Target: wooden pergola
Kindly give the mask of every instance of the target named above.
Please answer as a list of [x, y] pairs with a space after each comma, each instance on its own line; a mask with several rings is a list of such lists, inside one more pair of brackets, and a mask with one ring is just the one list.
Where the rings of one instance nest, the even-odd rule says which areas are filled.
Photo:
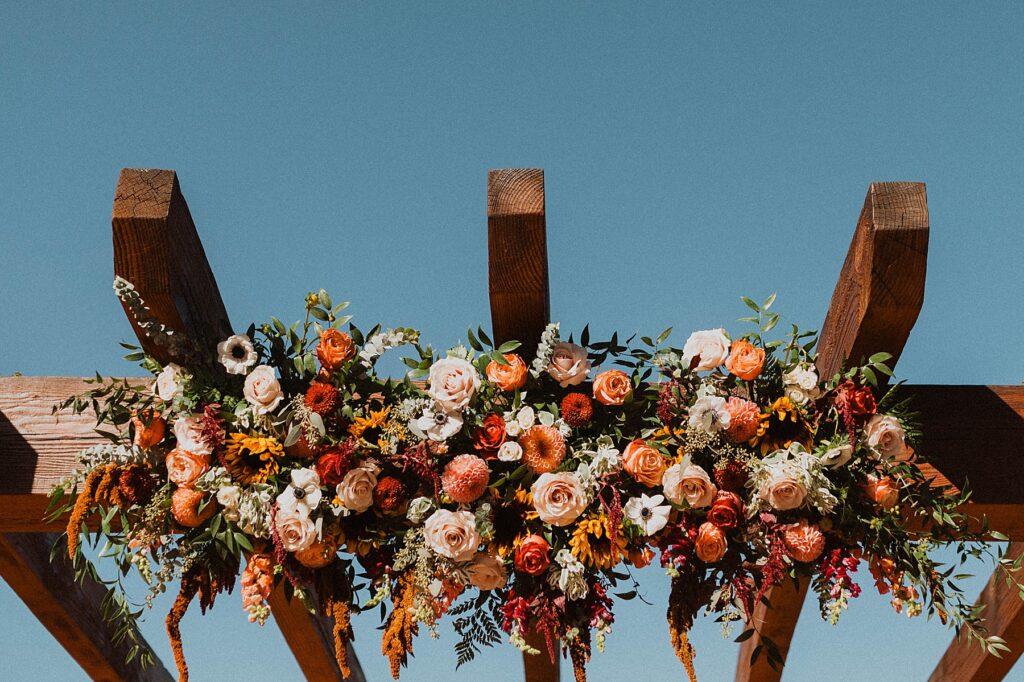
[[[100, 606], [107, 588], [97, 582], [75, 583], [69, 562], [60, 553], [53, 564], [48, 557], [62, 525], [42, 522], [51, 487], [74, 470], [80, 449], [101, 443], [91, 415], [53, 417], [51, 407], [68, 396], [88, 389], [83, 377], [0, 377], [0, 527], [0, 575], [91, 678], [98, 680], [167, 680], [172, 678], [160, 663], [147, 669], [124, 661], [127, 647], [111, 644], [114, 628], [103, 621]], [[829, 377], [845, 360], [884, 350], [899, 358], [923, 303], [929, 226], [925, 187], [920, 183], [874, 183], [870, 187], [821, 332], [819, 371]], [[233, 330], [174, 171], [124, 168], [118, 180], [112, 218], [115, 273], [132, 282], [159, 321], [183, 335], [213, 345]], [[908, 386], [923, 417], [924, 451], [931, 461], [930, 472], [941, 483], [960, 487], [969, 479], [973, 496], [968, 511], [1011, 538], [1008, 555], [1024, 554], [1024, 477], [1004, 474], [1018, 471], [1024, 442], [1024, 386], [924, 386]], [[550, 316], [543, 170], [508, 169], [489, 172], [487, 198], [490, 300], [495, 341], [517, 338], [526, 342], [525, 354], [530, 354]], [[979, 646], [953, 640], [931, 676], [931, 680], [983, 681], [1003, 679], [1024, 649], [1024, 604], [1013, 589], [994, 577], [980, 594], [991, 632], [1005, 637], [1012, 650], [1001, 658], [986, 656]], [[303, 674], [310, 680], [343, 679], [334, 658], [330, 621], [310, 615], [298, 602], [288, 603], [281, 589], [270, 598], [273, 614]], [[740, 646], [735, 680], [770, 682], [782, 678], [763, 655], [751, 666], [750, 654], [767, 636], [786, 657], [807, 588], [786, 583], [770, 593], [771, 609], [759, 605], [755, 617], [759, 632]], [[557, 680], [560, 672], [542, 655], [524, 659], [526, 680], [541, 682]], [[135, 329], [145, 350], [163, 361], [170, 359]], [[353, 651], [351, 681], [365, 679]]]

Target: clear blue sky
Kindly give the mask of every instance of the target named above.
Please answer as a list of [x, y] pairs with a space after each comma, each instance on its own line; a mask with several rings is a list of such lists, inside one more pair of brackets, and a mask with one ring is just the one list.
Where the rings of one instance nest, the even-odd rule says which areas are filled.
[[[566, 328], [655, 332], [728, 325], [743, 312], [737, 297], [779, 292], [777, 308], [803, 327], [820, 326], [867, 188], [873, 179], [927, 182], [932, 231], [925, 305], [897, 372], [916, 383], [1018, 383], [1023, 378], [1020, 257], [1024, 251], [1024, 68], [1024, 4], [903, 3], [899, 9], [880, 4], [790, 3], [739, 10], [679, 3], [471, 3], [363, 5], [238, 3], [179, 8], [169, 5], [4, 3], [0, 8], [0, 320], [0, 374], [78, 375], [126, 372], [116, 342], [134, 337], [112, 293], [111, 203], [118, 170], [125, 165], [176, 169], [235, 327], [271, 316], [296, 317], [304, 292], [322, 286], [352, 302], [357, 322], [417, 326], [438, 346], [455, 342], [470, 323], [487, 323], [485, 188], [487, 168], [534, 165], [546, 169], [552, 313]], [[951, 637], [939, 623], [909, 622], [867, 589], [837, 630], [820, 622], [812, 599], [799, 623], [786, 680], [813, 680], [836, 674], [847, 680], [924, 679]], [[236, 593], [204, 619], [190, 613], [182, 628], [195, 679], [300, 679], [277, 628], [248, 626]], [[670, 649], [663, 619], [667, 579], [650, 569], [644, 583], [653, 606], [623, 605], [607, 653], [594, 659], [591, 679], [679, 679], [683, 674]], [[0, 582], [0, 660], [9, 679], [74, 679], [82, 673]], [[704, 680], [731, 679], [736, 650], [709, 620], [696, 627], [697, 666]], [[447, 680], [454, 666], [449, 623], [439, 644], [421, 636], [408, 680]], [[454, 679], [519, 680], [518, 654], [505, 646], [487, 654]], [[357, 650], [371, 680], [387, 678], [373, 616], [357, 623]], [[163, 628], [166, 600], [150, 616], [144, 633], [172, 668]]]

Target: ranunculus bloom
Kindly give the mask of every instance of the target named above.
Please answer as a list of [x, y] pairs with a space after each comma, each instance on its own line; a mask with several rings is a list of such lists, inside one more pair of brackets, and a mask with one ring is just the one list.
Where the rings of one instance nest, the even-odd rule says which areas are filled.
[[612, 369], [598, 374], [595, 378], [593, 386], [593, 397], [599, 402], [605, 405], [622, 405], [632, 392], [632, 383], [628, 375], [619, 370]]
[[203, 415], [199, 414], [180, 417], [174, 422], [173, 429], [178, 447], [191, 452], [202, 454], [212, 454], [212, 449], [203, 437]]
[[504, 418], [498, 414], [490, 414], [485, 417], [482, 424], [474, 430], [474, 449], [478, 450], [487, 455], [493, 456], [504, 442], [506, 437], [506, 428]]
[[336, 329], [326, 329], [321, 332], [316, 351], [317, 357], [322, 367], [329, 371], [335, 370], [356, 355], [355, 346], [349, 335]]
[[550, 564], [550, 546], [543, 536], [534, 534], [524, 538], [516, 548], [514, 554], [514, 567], [519, 571], [534, 576], [542, 574]]
[[571, 385], [577, 385], [583, 382], [587, 377], [591, 368], [586, 349], [570, 342], [560, 342], [555, 344], [547, 371], [552, 378], [559, 382], [560, 386], [564, 388]]
[[690, 464], [674, 464], [666, 470], [662, 482], [666, 497], [675, 504], [681, 504], [685, 502], [692, 508], [701, 508], [709, 506], [713, 501], [717, 492], [717, 488], [706, 471], [701, 466]]
[[306, 515], [279, 511], [275, 516], [277, 534], [280, 539], [282, 548], [286, 551], [291, 552], [301, 551], [311, 546], [318, 539], [315, 523]]
[[809, 524], [805, 519], [787, 527], [784, 532], [784, 542], [789, 553], [795, 560], [806, 563], [813, 562], [821, 556], [825, 546], [825, 538], [819, 527], [815, 524]]
[[168, 453], [165, 459], [169, 480], [179, 486], [190, 486], [209, 469], [210, 457], [209, 453], [194, 453], [183, 449], [179, 447]]
[[725, 406], [730, 415], [729, 425], [727, 430], [727, 434], [730, 440], [735, 443], [742, 443], [751, 439], [757, 433], [760, 417], [760, 411], [756, 403], [734, 396], [727, 399]]
[[884, 459], [889, 460], [903, 461], [911, 459], [913, 451], [906, 443], [904, 430], [899, 420], [893, 416], [875, 414], [871, 417], [864, 428], [864, 436], [866, 444]]
[[716, 495], [707, 516], [707, 520], [713, 523], [720, 528], [727, 530], [735, 528], [739, 525], [743, 517], [744, 505], [741, 498], [736, 493], [725, 491], [719, 491]]
[[752, 381], [761, 373], [765, 358], [765, 353], [764, 349], [756, 347], [747, 341], [739, 340], [732, 344], [731, 352], [725, 364], [727, 369], [734, 375], [743, 380]]
[[153, 391], [159, 398], [165, 402], [170, 402], [176, 397], [181, 394], [183, 390], [182, 381], [185, 371], [182, 367], [174, 363], [168, 363], [156, 378]]
[[336, 495], [343, 506], [351, 511], [358, 513], [366, 511], [373, 504], [373, 493], [377, 483], [377, 467], [370, 465], [362, 465], [347, 472], [340, 483], [336, 487]]
[[134, 442], [135, 445], [145, 450], [150, 448], [160, 443], [164, 436], [165, 430], [165, 423], [164, 419], [158, 416], [151, 410], [146, 410], [141, 416], [134, 410], [132, 414], [132, 423], [135, 429]]
[[486, 377], [502, 391], [512, 391], [521, 388], [525, 385], [527, 376], [527, 366], [519, 355], [512, 353], [502, 355], [509, 364], [504, 365], [492, 360], [485, 369]]
[[464, 359], [452, 357], [448, 357], [437, 361], [430, 367], [428, 378], [429, 386], [427, 393], [447, 410], [460, 410], [467, 405], [480, 385], [480, 377], [473, 365]]
[[662, 454], [642, 440], [633, 440], [625, 449], [622, 455], [623, 468], [636, 480], [647, 487], [653, 487], [660, 484], [667, 467], [666, 460]]
[[441, 478], [443, 489], [453, 501], [460, 503], [470, 503], [476, 500], [483, 494], [487, 487], [489, 476], [489, 470], [485, 461], [479, 457], [469, 454], [464, 454], [456, 457], [446, 465]]
[[457, 561], [468, 561], [475, 555], [481, 540], [476, 528], [474, 515], [468, 511], [453, 511], [439, 508], [424, 522], [424, 534], [426, 545], [436, 553]]
[[787, 471], [780, 469], [772, 472], [759, 491], [759, 495], [778, 511], [783, 511], [795, 509], [803, 505], [807, 492], [804, 485]]
[[699, 361], [693, 369], [697, 371], [708, 371], [720, 366], [727, 358], [729, 353], [730, 341], [725, 335], [724, 329], [716, 329], [693, 332], [684, 344], [683, 353], [683, 358], [685, 362], [692, 364], [694, 358], [699, 356]]
[[865, 495], [882, 508], [887, 510], [896, 506], [899, 501], [899, 484], [892, 477], [884, 477], [880, 478], [869, 474], [864, 485]]
[[466, 568], [466, 572], [472, 584], [482, 590], [490, 590], [503, 587], [507, 584], [507, 574], [501, 561], [493, 555], [486, 552], [478, 552], [471, 563]]
[[695, 552], [698, 558], [706, 563], [715, 563], [723, 557], [727, 549], [727, 540], [724, 532], [717, 526], [710, 522], [705, 522], [699, 527], [695, 545]]
[[215, 500], [210, 499], [200, 513], [199, 507], [206, 497], [206, 493], [185, 487], [178, 487], [173, 494], [171, 502], [171, 512], [173, 517], [178, 524], [185, 527], [195, 528], [200, 526], [213, 516], [217, 509], [217, 504]]
[[267, 365], [260, 365], [252, 370], [245, 380], [243, 391], [244, 396], [256, 414], [266, 414], [274, 410], [283, 399], [284, 395], [273, 368]]
[[566, 526], [576, 520], [586, 507], [588, 502], [585, 492], [575, 474], [571, 472], [561, 472], [557, 473], [543, 473], [534, 481], [531, 490], [534, 508], [543, 522], [558, 526]]

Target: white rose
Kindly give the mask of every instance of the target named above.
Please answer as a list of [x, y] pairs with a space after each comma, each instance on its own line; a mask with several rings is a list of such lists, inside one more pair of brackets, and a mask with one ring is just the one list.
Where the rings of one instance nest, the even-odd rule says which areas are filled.
[[307, 548], [317, 540], [317, 532], [314, 522], [307, 517], [279, 511], [275, 516], [277, 532], [284, 550], [290, 552], [300, 551]]
[[220, 488], [217, 493], [216, 497], [217, 501], [223, 509], [222, 513], [225, 519], [231, 521], [238, 521], [239, 517], [239, 507], [241, 491], [238, 486], [231, 485]]
[[727, 429], [731, 422], [731, 415], [727, 408], [727, 399], [717, 396], [705, 396], [698, 399], [689, 410], [689, 426], [693, 429], [710, 433], [721, 431]]
[[725, 336], [724, 329], [697, 331], [691, 334], [683, 346], [683, 359], [688, 365], [696, 356], [701, 357], [693, 371], [706, 371], [714, 369], [724, 363], [729, 354], [730, 340]]
[[842, 466], [847, 463], [851, 459], [853, 451], [853, 446], [847, 443], [843, 445], [830, 449], [821, 455], [822, 463], [826, 466], [834, 469]]
[[554, 346], [547, 370], [550, 376], [558, 382], [564, 388], [571, 385], [575, 386], [583, 382], [587, 377], [591, 368], [591, 364], [588, 359], [586, 349], [570, 342], [559, 342]]
[[711, 505], [718, 491], [707, 472], [702, 467], [687, 463], [681, 464], [675, 464], [669, 467], [665, 472], [662, 479], [663, 490], [666, 498], [675, 504], [681, 505], [685, 502], [692, 508], [703, 508]]
[[265, 365], [260, 365], [252, 370], [245, 380], [243, 391], [244, 396], [256, 414], [267, 414], [275, 409], [283, 398], [283, 392], [272, 367]]
[[501, 561], [496, 557], [486, 552], [478, 552], [471, 563], [466, 569], [470, 582], [481, 590], [490, 590], [503, 587], [507, 584], [507, 574]]
[[345, 508], [356, 513], [361, 513], [369, 509], [373, 502], [373, 493], [377, 483], [377, 467], [365, 465], [351, 469], [336, 487], [337, 497]]
[[441, 405], [435, 405], [424, 409], [423, 415], [413, 421], [410, 425], [414, 431], [418, 430], [431, 441], [443, 442], [460, 431], [463, 425], [463, 419], [459, 413], [445, 410]]
[[905, 461], [912, 459], [913, 451], [907, 444], [905, 438], [905, 432], [899, 420], [892, 416], [875, 414], [871, 417], [864, 429], [864, 436], [867, 445], [885, 460]]
[[202, 437], [203, 426], [202, 421], [202, 415], [195, 414], [181, 417], [175, 420], [173, 429], [179, 448], [198, 454], [212, 454], [212, 449]]
[[526, 405], [518, 413], [516, 417], [516, 422], [522, 429], [524, 431], [534, 426], [536, 419], [536, 413], [533, 407]]
[[287, 513], [308, 517], [319, 505], [322, 495], [319, 476], [314, 470], [305, 468], [290, 471], [291, 484], [278, 496], [277, 501], [281, 509]]
[[185, 370], [180, 366], [174, 363], [168, 363], [157, 377], [154, 386], [153, 391], [159, 398], [165, 402], [170, 402], [182, 393], [183, 389], [182, 382], [185, 375]]
[[785, 394], [793, 403], [802, 405], [821, 396], [818, 384], [818, 375], [813, 367], [801, 365], [782, 375], [783, 382], [785, 386]]
[[522, 458], [523, 450], [521, 446], [516, 441], [506, 441], [498, 448], [497, 455], [498, 460], [505, 462], [511, 462], [518, 461]]
[[531, 488], [534, 508], [543, 522], [559, 526], [565, 526], [575, 521], [587, 506], [588, 500], [580, 482], [573, 472], [548, 473], [543, 474], [536, 479]]
[[783, 511], [795, 509], [803, 505], [807, 492], [806, 487], [795, 477], [785, 469], [777, 468], [772, 470], [768, 478], [761, 486], [759, 490], [760, 497], [765, 500], [776, 510]]
[[429, 385], [428, 394], [449, 411], [461, 410], [467, 405], [479, 387], [481, 382], [480, 376], [471, 363], [461, 358], [447, 357], [436, 362], [431, 366], [428, 377]]
[[217, 345], [218, 359], [229, 374], [245, 374], [247, 370], [257, 362], [257, 354], [249, 337], [245, 335], [232, 335]]
[[452, 511], [444, 509], [438, 509], [424, 523], [424, 534], [426, 545], [436, 553], [457, 561], [468, 561], [475, 555], [482, 539], [476, 529], [475, 518], [473, 514], [467, 511]]

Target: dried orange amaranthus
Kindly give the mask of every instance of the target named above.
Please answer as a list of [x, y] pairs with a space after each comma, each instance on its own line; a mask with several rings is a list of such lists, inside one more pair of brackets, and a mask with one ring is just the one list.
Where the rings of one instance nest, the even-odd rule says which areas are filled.
[[352, 674], [349, 665], [347, 644], [353, 640], [354, 634], [351, 625], [351, 612], [349, 604], [345, 601], [332, 599], [327, 602], [327, 612], [333, 617], [333, 636], [336, 660], [343, 675], [346, 679]]
[[589, 632], [585, 632], [581, 630], [579, 634], [569, 642], [568, 647], [570, 657], [573, 667], [575, 682], [586, 682], [587, 678], [586, 671], [586, 665], [589, 661], [591, 656], [591, 647], [589, 639]]
[[76, 553], [79, 539], [79, 530], [90, 509], [93, 505], [94, 495], [106, 471], [107, 466], [101, 466], [90, 471], [84, 482], [82, 490], [79, 494], [68, 520], [67, 528], [68, 544], [68, 556], [73, 559]]
[[179, 682], [187, 682], [189, 677], [188, 670], [183, 651], [180, 629], [180, 622], [184, 616], [190, 604], [200, 589], [201, 581], [199, 577], [200, 568], [197, 564], [182, 573], [180, 590], [166, 619], [166, 626], [179, 677]]
[[676, 654], [686, 670], [690, 682], [697, 682], [696, 672], [693, 663], [695, 651], [688, 639], [688, 633], [689, 627], [692, 622], [692, 616], [688, 611], [685, 601], [685, 593], [686, 589], [685, 580], [681, 576], [673, 578], [669, 601], [667, 617], [669, 628], [671, 643]]
[[399, 679], [401, 666], [405, 665], [413, 647], [413, 638], [418, 634], [418, 626], [413, 617], [415, 594], [415, 586], [410, 578], [403, 575], [396, 583], [392, 597], [393, 609], [387, 620], [382, 641], [382, 652], [390, 661], [391, 674], [395, 680]]

